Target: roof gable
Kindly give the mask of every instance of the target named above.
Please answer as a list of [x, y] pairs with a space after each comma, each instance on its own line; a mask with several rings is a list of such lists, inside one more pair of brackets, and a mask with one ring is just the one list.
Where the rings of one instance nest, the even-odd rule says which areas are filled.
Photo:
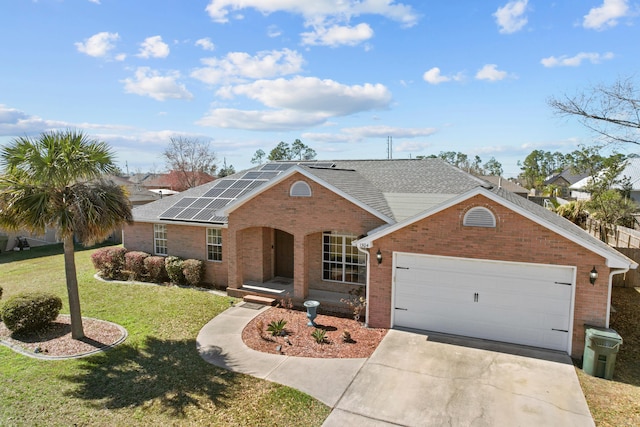
[[493, 191], [480, 187], [479, 187], [451, 199], [435, 207], [406, 220], [389, 226], [381, 227], [354, 243], [361, 247], [366, 248], [372, 247], [374, 241], [412, 224], [465, 201], [477, 195], [481, 195], [509, 209], [583, 247], [601, 256], [607, 260], [607, 265], [612, 268], [637, 268], [638, 264], [621, 254], [569, 221], [552, 212], [525, 199], [503, 189], [494, 189]]
[[259, 187], [250, 192], [221, 209], [218, 214], [222, 216], [226, 216], [246, 203], [254, 197], [267, 191], [295, 174], [299, 174], [337, 194], [339, 196], [349, 201], [364, 210], [388, 223], [396, 222], [390, 216], [386, 215], [371, 207], [370, 205], [326, 181], [320, 178], [317, 173], [312, 173], [309, 169], [296, 165]]

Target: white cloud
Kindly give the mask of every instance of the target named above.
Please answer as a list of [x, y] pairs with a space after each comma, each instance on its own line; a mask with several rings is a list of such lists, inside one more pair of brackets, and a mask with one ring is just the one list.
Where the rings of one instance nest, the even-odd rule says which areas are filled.
[[184, 85], [177, 82], [180, 77], [179, 72], [171, 72], [166, 75], [160, 75], [158, 71], [153, 70], [148, 67], [140, 67], [136, 70], [134, 78], [128, 78], [122, 81], [125, 85], [125, 92], [150, 97], [157, 100], [162, 101], [169, 99], [192, 99], [193, 95], [188, 91]]
[[526, 15], [528, 0], [509, 1], [505, 6], [499, 7], [493, 15], [494, 16], [499, 27], [499, 32], [505, 34], [510, 34], [519, 31], [526, 25], [528, 21]]
[[292, 79], [261, 80], [248, 84], [225, 87], [218, 91], [217, 95], [223, 98], [231, 98], [237, 96], [243, 96], [259, 102], [269, 108], [265, 110], [246, 110], [223, 108], [213, 109], [198, 121], [199, 125], [252, 130], [286, 130], [297, 129], [324, 124], [332, 117], [344, 116], [370, 110], [387, 108], [391, 100], [391, 94], [385, 86], [378, 84], [370, 84], [347, 86], [331, 80], [322, 80], [315, 78], [296, 77]]
[[583, 25], [585, 28], [599, 30], [603, 30], [607, 28], [616, 26], [618, 23], [617, 19], [625, 16], [629, 11], [628, 0], [605, 0], [601, 6], [590, 9], [589, 13], [584, 16]]
[[304, 128], [321, 124], [328, 119], [329, 115], [325, 113], [310, 113], [291, 110], [244, 110], [220, 108], [212, 110], [195, 123], [205, 126], [240, 129], [259, 131], [278, 131], [298, 129]]
[[380, 126], [369, 126], [349, 128], [343, 129], [343, 132], [363, 138], [383, 138], [391, 135], [394, 138], [413, 138], [429, 136], [437, 132], [437, 128], [407, 128], [378, 125]]
[[87, 0], [90, 2], [96, 4], [101, 4], [101, 1], [99, 0]]
[[44, 119], [34, 115], [30, 115], [20, 110], [0, 104], [0, 136], [6, 136], [13, 137], [27, 135], [36, 135], [45, 132], [56, 130], [72, 129], [111, 130], [128, 131], [132, 128], [125, 126], [109, 125], [90, 123], [74, 123], [56, 120]]
[[281, 34], [282, 36], [282, 30], [276, 25], [270, 25], [267, 30], [267, 36], [271, 38], [275, 38], [280, 36]]
[[498, 70], [496, 64], [486, 64], [476, 73], [475, 78], [479, 80], [499, 81], [504, 79], [508, 76], [507, 72]]
[[304, 60], [298, 52], [287, 49], [282, 50], [264, 51], [253, 56], [243, 52], [230, 52], [223, 58], [206, 58], [201, 61], [206, 67], [195, 69], [190, 76], [211, 85], [217, 84], [242, 81], [248, 79], [254, 79], [269, 78], [297, 73], [301, 70]]
[[162, 41], [162, 37], [158, 35], [146, 38], [141, 44], [141, 47], [137, 56], [144, 58], [165, 58], [169, 55], [170, 51], [169, 46]]
[[367, 14], [378, 15], [400, 22], [406, 26], [412, 26], [417, 22], [418, 16], [409, 5], [398, 3], [394, 0], [319, 0], [309, 1], [287, 0], [211, 0], [206, 9], [213, 21], [221, 23], [228, 22], [229, 11], [236, 11], [247, 8], [255, 9], [264, 14], [268, 14], [281, 11], [303, 16], [308, 23], [317, 23], [322, 22], [329, 18], [346, 22], [353, 17]]
[[258, 101], [271, 108], [289, 109], [298, 111], [317, 112], [325, 112], [332, 116], [341, 116], [369, 110], [387, 108], [391, 100], [391, 92], [382, 84], [370, 84], [346, 86], [330, 79], [324, 80], [313, 77], [295, 77], [291, 79], [261, 80], [247, 84], [223, 88], [218, 91], [218, 95], [229, 97], [240, 95]]
[[354, 46], [372, 38], [374, 33], [371, 27], [365, 23], [360, 23], [354, 27], [348, 26], [334, 25], [328, 28], [320, 25], [310, 32], [301, 33], [303, 45], [319, 45], [335, 47], [342, 45]]
[[592, 53], [582, 52], [572, 57], [569, 57], [565, 55], [558, 57], [552, 56], [541, 59], [541, 64], [547, 67], [572, 66], [580, 66], [584, 60], [591, 62], [593, 64], [598, 64], [605, 60], [609, 60], [614, 58], [614, 55], [611, 51], [603, 54], [597, 53]]
[[461, 81], [464, 77], [462, 73], [458, 73], [454, 75], [448, 76], [442, 75], [439, 67], [433, 67], [425, 72], [423, 75], [423, 80], [431, 84], [435, 85], [446, 82], [453, 81]]
[[195, 43], [196, 46], [200, 46], [203, 50], [211, 51], [215, 50], [215, 46], [213, 42], [208, 38], [200, 38], [202, 39], [198, 39]]
[[115, 48], [115, 44], [112, 42], [118, 41], [120, 37], [119, 37], [118, 33], [100, 32], [84, 40], [84, 42], [76, 42], [75, 45], [78, 51], [93, 57], [104, 57], [108, 55], [111, 50]]
[[114, 57], [116, 61], [124, 61], [126, 59], [127, 55], [123, 53], [119, 53], [121, 54], [118, 54]]

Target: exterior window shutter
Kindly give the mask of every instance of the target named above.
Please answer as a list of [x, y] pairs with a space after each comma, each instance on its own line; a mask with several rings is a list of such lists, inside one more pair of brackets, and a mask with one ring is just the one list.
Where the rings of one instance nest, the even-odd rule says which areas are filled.
[[297, 181], [291, 186], [290, 191], [290, 197], [312, 197], [312, 192], [310, 186], [306, 182], [302, 181]]
[[492, 212], [488, 209], [483, 207], [476, 207], [469, 210], [465, 215], [463, 221], [464, 226], [474, 227], [495, 228], [496, 226], [496, 219]]

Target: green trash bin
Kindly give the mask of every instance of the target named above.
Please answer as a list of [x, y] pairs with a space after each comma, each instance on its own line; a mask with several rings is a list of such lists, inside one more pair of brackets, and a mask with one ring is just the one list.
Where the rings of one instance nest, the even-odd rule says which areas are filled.
[[8, 244], [8, 236], [4, 235], [0, 235], [0, 253], [5, 252]]
[[585, 347], [583, 355], [583, 371], [589, 375], [606, 379], [612, 379], [614, 374], [616, 357], [620, 347], [623, 341], [621, 336], [613, 329], [593, 326], [589, 325], [585, 325]]

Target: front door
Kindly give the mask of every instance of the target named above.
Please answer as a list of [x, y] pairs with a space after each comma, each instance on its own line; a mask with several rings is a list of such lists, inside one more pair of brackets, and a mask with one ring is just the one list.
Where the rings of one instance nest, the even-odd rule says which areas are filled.
[[275, 230], [275, 276], [289, 278], [293, 278], [293, 258], [294, 236], [281, 230]]

